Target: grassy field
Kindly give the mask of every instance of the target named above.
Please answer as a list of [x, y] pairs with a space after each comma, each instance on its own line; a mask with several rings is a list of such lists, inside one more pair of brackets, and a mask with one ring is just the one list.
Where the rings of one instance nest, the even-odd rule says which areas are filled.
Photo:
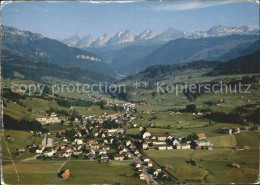
[[[207, 137], [222, 136], [223, 136], [223, 134], [216, 131], [219, 129], [225, 127], [235, 127], [239, 126], [237, 124], [221, 123], [216, 123], [215, 125], [211, 126], [207, 126], [197, 127], [195, 124], [194, 127], [182, 128], [169, 128], [171, 129], [164, 128], [148, 128], [148, 131], [153, 133], [154, 132], [168, 132], [172, 134], [180, 134], [184, 136], [186, 136], [194, 132], [197, 133], [205, 133]], [[128, 130], [128, 134], [139, 134], [139, 128], [132, 128]]]
[[[26, 146], [30, 144], [41, 144], [43, 138], [43, 134], [41, 137], [34, 137], [33, 134], [25, 131], [6, 130], [3, 131], [1, 140], [2, 150], [2, 157], [1, 157], [3, 161], [12, 159], [13, 158], [15, 160], [19, 160], [35, 156], [35, 154], [31, 153], [26, 150], [24, 153], [20, 153], [20, 154], [16, 156], [16, 149], [23, 148], [27, 149], [26, 148]], [[15, 141], [13, 142], [7, 142], [7, 145], [5, 141], [5, 140], [8, 135], [9, 135], [12, 137], [14, 137]], [[8, 152], [7, 147], [8, 147], [12, 156], [12, 158]]]
[[[207, 119], [203, 119], [202, 117], [197, 115], [193, 115], [190, 113], [184, 113], [180, 115], [169, 115], [169, 112], [167, 111], [160, 111], [158, 112], [153, 114], [149, 114], [143, 113], [139, 115], [143, 117], [143, 120], [138, 120], [135, 122], [139, 125], [143, 126], [147, 126], [151, 124], [154, 124], [154, 126], [159, 127], [165, 127], [169, 126], [177, 128], [183, 127], [184, 128], [198, 127], [202, 127], [209, 124]], [[181, 123], [178, 122], [181, 121]]]
[[228, 147], [232, 148], [233, 147], [237, 144], [236, 139], [237, 138], [233, 135], [224, 135], [222, 136], [212, 137], [209, 139], [214, 145], [214, 147]]
[[[103, 164], [99, 163], [95, 161], [69, 161], [62, 169], [70, 169], [71, 173], [71, 177], [69, 179], [65, 180], [58, 178], [58, 170], [62, 165], [64, 161], [55, 161], [51, 160], [47, 161], [40, 161], [36, 161], [24, 162], [18, 162], [14, 164], [16, 168], [20, 179], [20, 184], [114, 184], [118, 183], [123, 184], [144, 184], [144, 181], [139, 180], [135, 174], [135, 172], [129, 162], [122, 162]], [[17, 177], [14, 172], [13, 165], [9, 164], [7, 165], [3, 165], [3, 172], [4, 182], [8, 184], [17, 184]]]
[[[223, 127], [238, 127], [243, 128], [244, 126], [236, 124], [226, 123], [220, 123], [212, 121], [213, 125], [209, 125], [209, 121], [201, 116], [184, 113], [180, 115], [169, 115], [169, 109], [183, 109], [189, 104], [196, 104], [199, 109], [211, 109], [212, 111], [229, 113], [239, 106], [249, 105], [258, 102], [258, 97], [259, 91], [252, 89], [250, 94], [232, 93], [203, 94], [199, 96], [194, 100], [190, 101], [185, 97], [183, 93], [177, 95], [174, 93], [156, 94], [153, 98], [152, 93], [156, 91], [156, 88], [151, 89], [134, 89], [130, 92], [130, 96], [129, 100], [138, 101], [146, 101], [148, 105], [137, 105], [138, 110], [157, 110], [156, 114], [139, 114], [136, 116], [142, 116], [144, 120], [136, 119], [137, 126], [148, 127], [148, 131], [152, 133], [159, 132], [168, 132], [172, 134], [179, 134], [186, 136], [194, 133], [205, 133], [207, 137], [213, 144], [214, 148], [212, 151], [204, 150], [174, 150], [162, 151], [152, 150], [143, 152], [162, 167], [170, 163], [174, 168], [166, 170], [184, 183], [210, 183], [214, 184], [237, 183], [254, 183], [258, 177], [259, 171], [259, 133], [254, 131], [246, 131], [242, 130], [240, 134], [234, 135], [225, 135], [217, 131]], [[15, 156], [16, 148], [25, 148], [28, 144], [41, 143], [42, 137], [31, 137], [32, 133], [21, 131], [5, 130], [2, 139], [2, 145], [3, 173], [4, 181], [8, 184], [18, 184], [16, 170], [17, 168], [19, 179], [21, 184], [110, 184], [142, 184], [145, 182], [139, 180], [129, 162], [112, 162], [105, 164], [87, 161], [69, 161], [62, 169], [70, 169], [71, 173], [71, 177], [66, 180], [62, 180], [57, 177], [57, 171], [65, 161], [61, 160], [50, 160], [42, 161], [38, 160], [26, 162], [22, 162], [21, 160], [35, 155], [27, 152]], [[51, 108], [61, 110], [70, 111], [71, 109], [59, 105], [54, 101], [49, 101], [34, 97], [20, 100], [25, 107], [11, 101], [5, 101], [7, 107], [4, 107], [4, 114], [8, 115], [18, 120], [25, 119], [33, 120], [38, 117], [46, 117], [46, 111]], [[225, 75], [213, 77], [201, 76], [211, 69], [201, 69], [199, 70], [185, 70], [176, 72], [176, 74], [160, 79], [166, 83], [164, 84], [191, 83], [217, 82], [221, 81], [226, 82], [233, 80], [240, 80], [244, 75]], [[100, 106], [94, 105], [89, 107], [73, 107], [73, 109], [82, 115], [100, 115], [105, 113], [110, 114], [116, 113], [110, 109], [101, 110]], [[61, 95], [64, 97], [76, 98], [90, 100], [90, 98], [80, 93], [69, 93], [66, 91]], [[123, 101], [111, 99], [110, 95], [94, 92], [89, 92], [93, 96], [98, 96], [107, 99], [111, 102], [118, 103], [123, 103]], [[12, 80], [8, 79], [4, 81], [3, 87], [10, 87], [15, 83], [26, 83], [26, 80]], [[236, 145], [250, 145], [251, 151], [236, 151], [231, 148]], [[66, 129], [71, 126], [65, 125], [57, 125], [43, 126], [51, 130]], [[15, 137], [15, 142], [6, 144], [4, 140], [7, 135]], [[127, 134], [139, 134], [139, 128], [130, 128]], [[234, 162], [239, 163], [241, 168], [232, 168], [230, 165]], [[192, 159], [196, 161], [196, 165], [192, 165], [187, 162]], [[9, 160], [13, 158], [15, 161], [15, 169]], [[251, 110], [244, 114], [252, 113], [256, 108], [253, 105]], [[56, 137], [51, 136], [55, 142], [61, 142]], [[12, 158], [7, 151], [7, 146], [10, 150]], [[156, 125], [154, 128], [150, 128], [150, 124]], [[214, 103], [211, 105], [208, 104], [209, 101]], [[251, 127], [253, 123], [247, 122]], [[64, 115], [59, 118], [65, 119]], [[29, 81], [28, 84], [36, 82]], [[220, 100], [225, 100], [221, 104]], [[27, 111], [31, 108], [32, 112]], [[125, 83], [133, 83], [129, 81]]]
[[[181, 182], [200, 183], [252, 183], [256, 181], [258, 177], [259, 171], [259, 152], [258, 148], [259, 144], [259, 133], [254, 131], [249, 132], [245, 132], [240, 134], [229, 136], [221, 136], [208, 138], [213, 142], [220, 148], [215, 148], [211, 151], [207, 150], [181, 150], [159, 151], [154, 150], [148, 151], [144, 151], [146, 155], [150, 157], [161, 166], [165, 166], [165, 164], [169, 164], [174, 165], [172, 169], [168, 170], [171, 174], [177, 177]], [[237, 144], [240, 145], [249, 145], [251, 149], [250, 151], [236, 151], [229, 147]], [[234, 162], [239, 163], [241, 167], [240, 169], [236, 168], [232, 168], [230, 165]], [[189, 164], [186, 162], [192, 159], [195, 160], [197, 165], [195, 166]]]
[[[22, 106], [16, 103], [10, 101], [7, 103], [7, 107], [4, 107], [4, 114], [8, 115], [17, 120], [25, 119], [33, 121], [36, 118], [42, 117], [46, 117], [46, 111], [52, 108], [52, 109], [57, 110], [63, 110], [68, 112], [72, 109], [58, 105], [56, 101], [51, 101], [38, 98], [27, 98], [24, 100], [20, 100], [25, 107]], [[116, 112], [111, 109], [107, 109], [103, 110], [99, 108], [101, 106], [93, 105], [88, 107], [83, 107], [77, 106], [73, 107], [75, 111], [76, 111], [81, 115], [87, 115], [85, 116], [92, 115], [99, 115], [104, 114], [105, 111], [108, 114], [112, 114]], [[65, 117], [63, 116], [59, 116], [60, 119], [65, 119]], [[30, 113], [28, 110], [26, 110], [30, 108], [33, 110]]]

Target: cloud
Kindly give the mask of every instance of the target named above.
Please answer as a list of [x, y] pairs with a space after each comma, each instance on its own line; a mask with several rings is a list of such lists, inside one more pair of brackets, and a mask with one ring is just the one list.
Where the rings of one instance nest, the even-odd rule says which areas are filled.
[[214, 6], [224, 5], [226, 4], [233, 3], [232, 1], [228, 1], [212, 2], [207, 1], [209, 2], [203, 1], [205, 2], [183, 2], [181, 3], [177, 2], [173, 4], [167, 4], [159, 6], [154, 7], [154, 10], [163, 11], [181, 11], [185, 10], [200, 9], [206, 8]]

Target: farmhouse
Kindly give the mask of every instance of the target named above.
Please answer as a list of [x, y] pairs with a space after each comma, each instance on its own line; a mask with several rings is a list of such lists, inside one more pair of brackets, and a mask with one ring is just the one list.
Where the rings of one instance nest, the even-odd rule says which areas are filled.
[[82, 144], [83, 144], [83, 140], [79, 139], [75, 139], [74, 142], [79, 145]]
[[153, 141], [153, 145], [165, 145], [167, 143], [165, 141], [161, 141], [157, 140], [159, 141]]
[[180, 142], [176, 139], [174, 139], [173, 144], [174, 146], [179, 145], [180, 145]]
[[21, 153], [25, 152], [25, 149], [24, 148], [20, 148], [16, 150]]
[[237, 163], [232, 163], [232, 167], [240, 168], [240, 165]]
[[249, 130], [250, 129], [250, 125], [249, 127], [248, 125], [244, 127], [245, 130]]
[[206, 137], [207, 136], [203, 133], [199, 133], [201, 134], [197, 134], [199, 140], [200, 139], [205, 139]]
[[124, 160], [124, 155], [115, 155], [114, 158], [114, 160], [119, 160], [120, 161]]
[[37, 154], [41, 154], [43, 151], [43, 149], [37, 149], [36, 152]]
[[70, 177], [70, 170], [68, 169], [67, 168], [61, 176], [62, 179], [66, 179]]
[[241, 150], [239, 151], [246, 150], [250, 150], [250, 147], [248, 146], [234, 146], [234, 148], [233, 146], [234, 150], [238, 151]]
[[148, 161], [147, 164], [148, 167], [152, 167], [153, 165], [152, 161]]
[[15, 138], [14, 140], [14, 137], [11, 137], [9, 136], [5, 139], [9, 142], [14, 142]]
[[49, 118], [37, 118], [35, 119], [43, 125], [50, 124], [61, 123], [61, 120], [57, 117], [50, 117], [52, 118], [47, 119]]
[[236, 127], [228, 128], [229, 127], [225, 127], [220, 130], [222, 133], [229, 134], [236, 134], [240, 133], [240, 128]]
[[143, 171], [139, 176], [139, 177], [141, 180], [145, 180], [145, 173]]
[[177, 145], [176, 148], [179, 149], [190, 149], [190, 145], [188, 144], [179, 144], [181, 145]]
[[147, 131], [145, 133], [144, 131], [143, 138], [144, 139], [151, 137], [151, 133]]
[[[232, 127], [231, 130], [232, 133], [231, 134], [236, 134], [240, 133], [240, 128], [236, 127]], [[230, 131], [228, 132], [230, 133]]]
[[131, 144], [131, 140], [127, 140], [129, 141], [126, 141], [126, 146], [129, 146]]
[[172, 167], [172, 165], [170, 164], [166, 164], [165, 167], [165, 169], [171, 169]]
[[203, 140], [199, 140], [198, 142], [197, 140], [197, 145], [201, 147], [202, 146], [211, 146], [212, 145], [210, 141]]
[[107, 154], [107, 150], [103, 149], [99, 150], [99, 152], [100, 156], [102, 154]]
[[159, 174], [159, 172], [157, 171], [155, 171], [154, 170], [153, 175], [157, 177]]
[[153, 138], [153, 139], [157, 139], [159, 141], [165, 141], [167, 139], [168, 135], [168, 133], [158, 132], [157, 133], [153, 133], [151, 134]]
[[108, 159], [108, 155], [106, 154], [102, 154], [101, 157], [102, 162], [103, 161], [107, 161]]
[[140, 163], [136, 163], [135, 166], [136, 168], [140, 168], [141, 166], [141, 164]]
[[159, 146], [158, 149], [161, 150], [166, 150], [168, 148], [165, 146]]

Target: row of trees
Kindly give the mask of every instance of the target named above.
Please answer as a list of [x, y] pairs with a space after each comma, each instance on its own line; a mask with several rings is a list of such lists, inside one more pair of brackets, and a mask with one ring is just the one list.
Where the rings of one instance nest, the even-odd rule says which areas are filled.
[[33, 121], [21, 120], [19, 121], [14, 119], [7, 115], [4, 115], [3, 118], [4, 124], [4, 128], [7, 129], [17, 130], [34, 131], [45, 131], [42, 127], [42, 126], [39, 122], [35, 120]]

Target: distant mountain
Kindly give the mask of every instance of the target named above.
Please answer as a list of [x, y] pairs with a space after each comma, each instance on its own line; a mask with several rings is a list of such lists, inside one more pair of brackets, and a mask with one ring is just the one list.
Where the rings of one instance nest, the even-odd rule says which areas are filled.
[[233, 59], [230, 60], [226, 62], [222, 62], [215, 66], [212, 71], [207, 74], [207, 76], [225, 75], [232, 74], [250, 74], [254, 73], [255, 74], [259, 74], [260, 70], [259, 68], [260, 50], [252, 54], [248, 55], [247, 55]]
[[[150, 66], [156, 65], [167, 64], [173, 64], [199, 60], [217, 61], [221, 61], [228, 60], [232, 58], [252, 53], [259, 49], [259, 35], [229, 35], [231, 36], [219, 37], [215, 37], [196, 39], [178, 39], [171, 41], [159, 48], [155, 50], [150, 54], [139, 60], [133, 63], [121, 67], [122, 71], [128, 72], [128, 74], [132, 74], [141, 71]], [[252, 45], [256, 47], [254, 49]], [[251, 50], [247, 49], [250, 48]]]
[[166, 31], [158, 35], [154, 38], [154, 41], [163, 42], [167, 42], [171, 40], [174, 40], [180, 38], [186, 38], [192, 34], [189, 33], [181, 30], [170, 28], [169, 27]]
[[259, 64], [260, 50], [255, 52], [255, 53], [232, 59], [225, 62], [215, 61], [214, 62], [201, 60], [199, 61], [194, 61], [186, 63], [175, 64], [159, 65], [150, 66], [143, 71], [126, 77], [120, 80], [121, 83], [126, 83], [130, 81], [134, 82], [137, 81], [146, 81], [151, 84], [157, 82], [161, 80], [168, 80], [175, 76], [179, 73], [186, 69], [194, 69], [209, 68], [212, 70], [205, 75], [208, 76], [226, 75], [233, 74], [259, 74]]
[[108, 39], [107, 45], [115, 46], [117, 45], [130, 43], [134, 42], [135, 38], [135, 35], [129, 31], [124, 30], [117, 33], [117, 34], [113, 36], [109, 41]]
[[[105, 34], [101, 36], [96, 39], [96, 41], [90, 46], [96, 47], [100, 47], [105, 46], [108, 41], [111, 37], [107, 34]], [[85, 45], [84, 47], [86, 47]]]
[[77, 42], [76, 47], [80, 48], [87, 47], [91, 46], [96, 40], [95, 38], [89, 35], [87, 36], [85, 36]]
[[115, 67], [116, 68], [120, 71], [121, 67], [124, 65], [132, 63], [144, 57], [149, 54], [153, 51], [161, 46], [162, 45], [144, 45], [146, 46], [140, 45], [131, 45], [126, 47], [125, 47], [122, 49], [113, 54], [113, 55], [111, 58], [111, 66]]
[[9, 56], [2, 57], [2, 72], [4, 78], [18, 79], [33, 80], [33, 81], [49, 83], [53, 81], [57, 81], [66, 83], [67, 82], [73, 82], [88, 83], [111, 82], [115, 81], [115, 79], [107, 76], [101, 73], [96, 72], [86, 69], [79, 68], [68, 66], [59, 65], [48, 62], [37, 61], [37, 60], [26, 57], [13, 55]]
[[136, 36], [135, 40], [137, 41], [144, 40], [152, 39], [156, 37], [156, 33], [153, 31], [149, 29], [147, 29], [145, 30], [138, 35], [140, 36]]
[[94, 54], [90, 52], [79, 49], [78, 48], [70, 47], [56, 40], [50, 39], [39, 34], [35, 34], [27, 31], [21, 31], [17, 29], [10, 27], [2, 26], [2, 45], [1, 50], [3, 56], [10, 56], [14, 55], [19, 56], [28, 57], [36, 60], [48, 62], [82, 68], [104, 73], [108, 75], [116, 76], [116, 71], [103, 62], [101, 58]]
[[253, 28], [247, 27], [249, 26], [244, 25], [240, 27], [229, 27], [218, 25], [220, 26], [216, 26], [212, 27], [207, 31], [199, 31], [195, 32], [186, 38], [199, 38], [216, 37], [221, 37], [230, 35], [234, 34], [245, 35], [258, 35], [259, 33], [259, 29]]
[[[184, 31], [178, 29], [170, 28], [161, 33], [157, 34], [153, 31], [149, 29], [146, 29], [136, 36], [129, 31], [124, 30], [119, 32], [111, 37], [106, 34], [96, 39], [92, 38], [91, 37], [91, 42], [84, 42], [80, 41], [85, 39], [85, 36], [81, 39], [77, 36], [74, 35], [63, 39], [58, 39], [62, 42], [70, 46], [73, 46], [81, 48], [96, 47], [106, 47], [110, 49], [121, 49], [126, 46], [133, 45], [150, 45], [163, 44], [172, 40], [183, 38], [193, 39], [197, 38], [220, 37], [236, 34], [243, 35], [259, 35], [259, 29], [255, 28], [251, 28], [245, 25], [238, 27], [229, 27], [219, 25], [221, 26], [215, 26], [206, 31], [196, 31], [191, 33]], [[85, 44], [78, 44], [80, 43], [87, 43]], [[93, 40], [97, 40], [94, 43]]]
[[78, 41], [79, 43], [81, 39], [80, 38], [78, 35], [73, 35], [60, 39], [56, 39], [62, 42], [68, 46], [74, 47], [78, 47]]

